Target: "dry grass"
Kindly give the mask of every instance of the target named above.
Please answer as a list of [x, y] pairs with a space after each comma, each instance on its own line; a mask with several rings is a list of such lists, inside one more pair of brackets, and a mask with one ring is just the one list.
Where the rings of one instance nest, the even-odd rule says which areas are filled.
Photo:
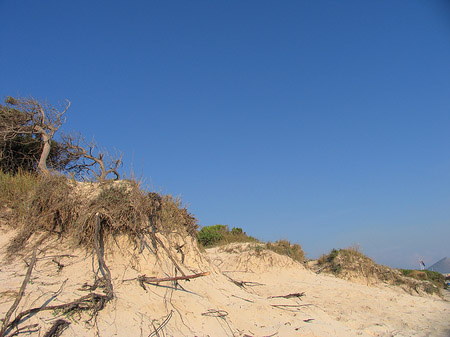
[[26, 208], [26, 202], [30, 192], [39, 182], [40, 177], [33, 173], [27, 172], [20, 172], [16, 174], [5, 173], [0, 170], [0, 203], [9, 208], [13, 209], [17, 213], [25, 214]]
[[[10, 225], [21, 223], [20, 232], [7, 249], [11, 255], [24, 248], [29, 237], [33, 234], [39, 232], [55, 233], [60, 236], [68, 238], [76, 245], [92, 248], [97, 217], [100, 217], [106, 240], [111, 239], [116, 235], [125, 234], [132, 241], [136, 242], [142, 235], [157, 232], [169, 233], [175, 231], [187, 236], [195, 236], [198, 227], [196, 218], [188, 212], [179, 199], [143, 191], [136, 182], [127, 180], [98, 183], [81, 183], [63, 176], [54, 175], [45, 178], [41, 177], [32, 179], [26, 175], [2, 179], [2, 198], [7, 203], [19, 203], [14, 201], [18, 194], [21, 198], [22, 209], [20, 213], [21, 221], [11, 221]], [[19, 212], [14, 213], [19, 217]]]

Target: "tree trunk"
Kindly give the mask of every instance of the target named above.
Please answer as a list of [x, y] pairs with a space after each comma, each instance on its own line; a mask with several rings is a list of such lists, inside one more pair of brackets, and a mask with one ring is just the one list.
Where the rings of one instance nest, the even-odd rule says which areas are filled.
[[50, 142], [51, 138], [46, 132], [42, 130], [41, 135], [43, 143], [43, 148], [38, 165], [38, 172], [44, 175], [48, 175], [49, 171], [46, 163], [51, 149]]

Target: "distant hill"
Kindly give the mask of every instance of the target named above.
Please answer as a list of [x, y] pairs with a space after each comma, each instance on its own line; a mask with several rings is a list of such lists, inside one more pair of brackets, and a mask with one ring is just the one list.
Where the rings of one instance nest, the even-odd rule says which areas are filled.
[[428, 268], [427, 269], [431, 271], [435, 271], [440, 273], [443, 274], [449, 274], [450, 272], [450, 259], [449, 257], [445, 257], [434, 264]]

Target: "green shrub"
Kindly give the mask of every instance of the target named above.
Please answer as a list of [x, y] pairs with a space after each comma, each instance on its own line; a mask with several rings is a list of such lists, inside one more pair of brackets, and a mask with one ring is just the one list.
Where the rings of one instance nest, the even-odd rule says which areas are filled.
[[228, 227], [224, 225], [216, 225], [212, 226], [208, 226], [204, 227], [198, 232], [197, 237], [199, 242], [205, 247], [210, 247], [218, 243], [223, 240], [225, 231], [228, 231]]
[[256, 238], [249, 236], [239, 227], [235, 227], [230, 231], [228, 225], [215, 225], [213, 226], [205, 226], [198, 232], [197, 237], [200, 244], [204, 247], [211, 247], [217, 245], [221, 245], [236, 242], [259, 242]]
[[243, 233], [245, 234], [242, 229], [242, 228], [237, 227], [233, 227], [232, 231], [231, 232], [232, 235], [242, 235]]

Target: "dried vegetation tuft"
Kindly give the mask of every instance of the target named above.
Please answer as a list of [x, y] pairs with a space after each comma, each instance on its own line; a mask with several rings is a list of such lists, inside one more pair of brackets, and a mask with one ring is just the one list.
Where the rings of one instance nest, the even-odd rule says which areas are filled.
[[[106, 243], [116, 236], [125, 234], [131, 241], [137, 242], [142, 235], [160, 232], [166, 234], [176, 231], [187, 236], [195, 236], [198, 227], [196, 218], [184, 207], [179, 199], [166, 195], [144, 191], [136, 182], [127, 180], [115, 181], [107, 181], [98, 183], [78, 182], [61, 175], [39, 176], [24, 175], [21, 179], [18, 175], [8, 176], [1, 174], [1, 199], [5, 205], [13, 210], [16, 221], [8, 221], [9, 225], [18, 230], [18, 234], [8, 248], [8, 254], [13, 254], [24, 248], [28, 240], [34, 233], [41, 232], [53, 233], [71, 240], [75, 245], [93, 248], [97, 218], [100, 219]], [[16, 188], [11, 187], [11, 182], [23, 186], [19, 192], [10, 192]], [[16, 200], [16, 193], [22, 197]]]

